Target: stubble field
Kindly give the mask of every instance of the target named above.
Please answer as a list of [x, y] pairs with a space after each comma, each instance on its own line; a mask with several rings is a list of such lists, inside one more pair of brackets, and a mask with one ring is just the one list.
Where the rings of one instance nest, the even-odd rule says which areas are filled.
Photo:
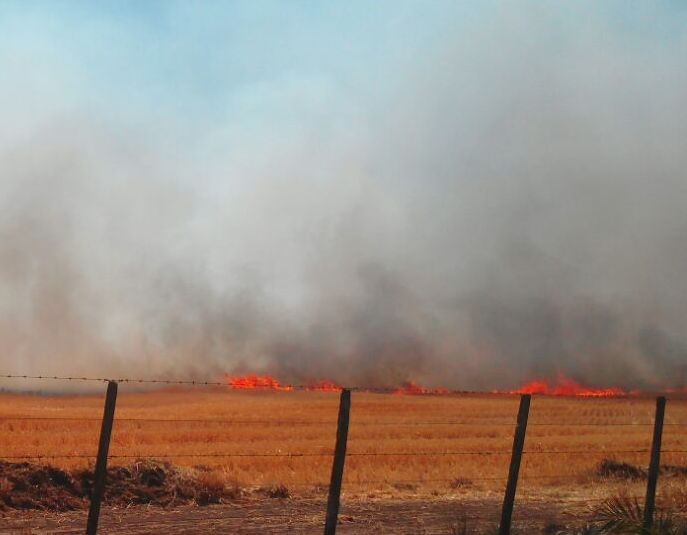
[[[130, 464], [141, 458], [159, 459], [189, 469], [202, 467], [203, 476], [216, 484], [245, 489], [286, 488], [291, 502], [311, 503], [326, 496], [336, 429], [339, 394], [333, 393], [181, 389], [137, 393], [120, 389], [110, 452], [110, 466]], [[365, 504], [452, 504], [442, 525], [460, 518], [496, 520], [507, 473], [518, 402], [517, 396], [483, 394], [410, 396], [354, 392], [343, 491], [342, 517]], [[583, 516], [593, 510], [593, 505], [612, 495], [643, 496], [645, 479], [599, 471], [600, 462], [605, 459], [645, 468], [648, 464], [655, 400], [638, 398], [583, 399], [535, 396], [532, 402], [515, 512], [517, 519], [539, 510], [542, 518], [571, 511]], [[27, 461], [70, 469], [92, 466], [96, 452], [103, 400], [101, 395], [50, 396], [4, 394], [0, 396], [0, 457], [12, 462]], [[662, 464], [675, 468], [687, 465], [687, 402], [670, 399], [666, 412]], [[680, 511], [687, 502], [684, 476], [669, 471], [659, 479], [659, 504]]]

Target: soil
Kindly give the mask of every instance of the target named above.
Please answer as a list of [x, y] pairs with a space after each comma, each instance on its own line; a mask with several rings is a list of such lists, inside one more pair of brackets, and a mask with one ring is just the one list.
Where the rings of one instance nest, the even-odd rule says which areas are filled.
[[[104, 507], [101, 513], [99, 533], [134, 534], [163, 533], [170, 535], [206, 533], [277, 534], [320, 534], [323, 529], [326, 502], [324, 498], [271, 499], [252, 497], [239, 499], [227, 504], [204, 506], [180, 506], [163, 508], [158, 506], [134, 506], [127, 508]], [[353, 535], [390, 533], [412, 535], [450, 535], [461, 533], [465, 524], [467, 533], [494, 534], [500, 508], [500, 501], [496, 497], [485, 499], [419, 499], [407, 498], [395, 500], [363, 499], [346, 500], [342, 503], [337, 533]], [[13, 510], [0, 514], [0, 534], [83, 534], [86, 520], [86, 511], [72, 511], [63, 513]], [[569, 522], [579, 525], [586, 513], [584, 507], [579, 507], [576, 513], [562, 503], [543, 501], [516, 510], [513, 533], [554, 533], [554, 526], [562, 527]]]

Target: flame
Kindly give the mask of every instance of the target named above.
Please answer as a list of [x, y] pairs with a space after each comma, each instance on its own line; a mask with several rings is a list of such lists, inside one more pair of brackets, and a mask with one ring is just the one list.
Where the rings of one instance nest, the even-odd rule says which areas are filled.
[[508, 392], [514, 394], [539, 394], [557, 396], [599, 397], [618, 397], [628, 395], [625, 391], [618, 387], [611, 387], [598, 389], [585, 387], [571, 379], [559, 374], [556, 383], [552, 385], [545, 380], [535, 380], [521, 386], [519, 389]]
[[395, 395], [424, 395], [429, 394], [440, 395], [449, 394], [450, 391], [441, 387], [430, 389], [425, 388], [411, 381], [405, 382], [399, 387], [392, 392]]
[[274, 378], [270, 376], [260, 376], [253, 374], [242, 376], [232, 377], [234, 376], [225, 375], [225, 381], [231, 388], [238, 389], [262, 389], [282, 391], [290, 391], [294, 388], [288, 385], [282, 385]]
[[[599, 389], [586, 387], [571, 379], [559, 374], [555, 383], [539, 379], [528, 382], [516, 390], [505, 392], [511, 394], [534, 394], [556, 396], [598, 397], [620, 397], [630, 395], [619, 387], [612, 387]], [[294, 386], [282, 384], [272, 376], [251, 374], [242, 376], [233, 376], [225, 374], [224, 379], [227, 385], [234, 389], [245, 390], [258, 389], [276, 391], [294, 391]], [[395, 395], [444, 395], [452, 393], [444, 388], [426, 388], [412, 381], [408, 381], [391, 392]], [[304, 386], [302, 390], [320, 392], [339, 392], [343, 389], [339, 384], [328, 380], [318, 380]], [[504, 393], [495, 390], [494, 393]]]
[[[276, 378], [266, 375], [260, 375], [252, 374], [240, 376], [233, 376], [225, 373], [224, 378], [225, 383], [233, 389], [248, 390], [256, 389], [278, 391], [293, 391], [294, 387], [290, 385], [283, 385]], [[391, 393], [398, 395], [419, 395], [430, 394], [437, 395], [450, 394], [449, 390], [440, 387], [432, 389], [425, 388], [411, 381], [407, 381]], [[304, 391], [321, 392], [341, 392], [342, 386], [335, 382], [328, 380], [318, 380], [309, 383], [301, 387]]]
[[309, 391], [328, 392], [339, 392], [343, 389], [341, 386], [331, 381], [325, 380], [322, 380], [306, 385], [305, 390]]
[[415, 383], [411, 381], [403, 383], [400, 387], [393, 391], [393, 395], [413, 395], [426, 394], [427, 392], [426, 390]]
[[[251, 374], [242, 376], [232, 376], [225, 374], [224, 379], [227, 385], [234, 389], [239, 389], [243, 390], [252, 389], [258, 389], [280, 391], [290, 391], [294, 390], [293, 386], [281, 384], [278, 380], [273, 377], [267, 375], [261, 376], [255, 374]], [[340, 392], [342, 387], [334, 382], [326, 380], [321, 380], [310, 383], [302, 388], [307, 391], [330, 392]]]
[[523, 385], [517, 390], [511, 392], [511, 393], [522, 394], [550, 394], [550, 388], [547, 382], [543, 381], [536, 380], [530, 382]]

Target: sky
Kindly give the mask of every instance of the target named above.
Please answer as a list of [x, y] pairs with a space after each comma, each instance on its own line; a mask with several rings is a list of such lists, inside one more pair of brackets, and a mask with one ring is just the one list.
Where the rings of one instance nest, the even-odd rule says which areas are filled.
[[[197, 128], [228, 121], [246, 124], [261, 120], [261, 103], [278, 116], [268, 120], [289, 120], [289, 98], [346, 100], [365, 108], [374, 98], [382, 98], [395, 84], [402, 83], [408, 69], [421, 64], [455, 39], [465, 47], [483, 48], [498, 45], [504, 18], [546, 17], [549, 27], [533, 38], [543, 47], [559, 47], [572, 35], [591, 32], [602, 17], [611, 31], [629, 34], [639, 43], [666, 44], [679, 36], [686, 9], [678, 3], [607, 2], [600, 7], [593, 3], [529, 2], [520, 7], [508, 2], [397, 1], [363, 2], [199, 2], [130, 1], [93, 3], [76, 1], [4, 2], [0, 5], [5, 103], [26, 121], [28, 114], [43, 122], [52, 114], [79, 112], [126, 124], [141, 124], [151, 127], [177, 120], [176, 128], [197, 134]], [[491, 27], [495, 34], [469, 42], [469, 35]], [[328, 110], [330, 117], [342, 112], [333, 107]]]
[[223, 372], [268, 371], [293, 381], [323, 376], [350, 384], [385, 385], [411, 379], [465, 389], [508, 387], [519, 381], [564, 373], [589, 383], [652, 387], [687, 381], [687, 289], [682, 276], [687, 265], [683, 236], [687, 232], [685, 166], [687, 72], [686, 9], [681, 2], [265, 2], [4, 2], [0, 4], [0, 364], [9, 373], [120, 373], [127, 369], [148, 376], [213, 378]]
[[[251, 121], [257, 109], [246, 109], [246, 94], [273, 84], [298, 84], [298, 91], [318, 93], [325, 84], [341, 84], [341, 91], [350, 91], [353, 99], [374, 91], [373, 86], [381, 83], [408, 54], [416, 54], [419, 43], [428, 43], [447, 28], [438, 5], [425, 7], [399, 2], [325, 4], [314, 2], [206, 2], [199, 4], [184, 2], [106, 2], [97, 6], [86, 2], [4, 2], [2, 8], [4, 62], [19, 79], [13, 84], [25, 103], [28, 94], [41, 101], [49, 92], [52, 113], [76, 108], [135, 122], [167, 121], [172, 116], [186, 125], [227, 120]], [[443, 5], [456, 19], [471, 15], [471, 8]]]

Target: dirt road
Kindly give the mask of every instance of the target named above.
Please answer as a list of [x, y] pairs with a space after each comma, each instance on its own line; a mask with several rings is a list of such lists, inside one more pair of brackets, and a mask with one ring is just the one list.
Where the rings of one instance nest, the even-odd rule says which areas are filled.
[[[141, 534], [158, 533], [169, 535], [205, 533], [276, 534], [288, 533], [301, 534], [321, 534], [323, 527], [325, 503], [322, 499], [298, 499], [294, 500], [248, 500], [229, 504], [205, 507], [187, 506], [168, 509], [138, 506], [125, 509], [105, 508], [102, 513], [99, 532], [105, 534]], [[390, 533], [412, 535], [448, 535], [461, 532], [453, 529], [466, 523], [469, 533], [490, 533], [497, 523], [500, 503], [494, 498], [476, 500], [434, 499], [372, 500], [358, 500], [346, 502], [341, 507], [339, 534], [352, 535]], [[0, 515], [0, 534], [81, 534], [84, 530], [86, 515], [84, 511], [57, 514], [53, 513], [14, 511]], [[541, 533], [542, 527], [572, 516], [569, 504], [549, 502], [531, 503], [515, 512], [515, 519], [520, 533]], [[585, 515], [584, 507], [578, 507], [577, 524]]]

